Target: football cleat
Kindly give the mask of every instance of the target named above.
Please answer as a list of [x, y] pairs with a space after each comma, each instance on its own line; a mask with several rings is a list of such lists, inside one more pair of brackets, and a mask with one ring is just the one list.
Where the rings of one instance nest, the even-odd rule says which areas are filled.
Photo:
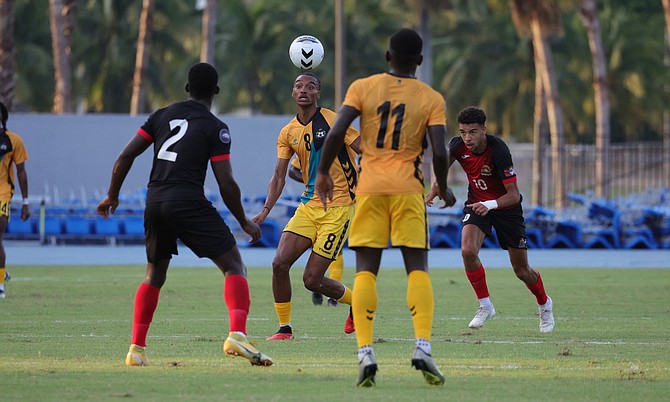
[[0, 290], [0, 299], [5, 299], [6, 297], [5, 291], [4, 290]]
[[7, 271], [5, 271], [4, 281], [7, 282], [11, 280], [11, 276], [9, 272]]
[[350, 306], [349, 313], [349, 314], [346, 319], [343, 330], [345, 334], [350, 334], [355, 332], [355, 328], [352, 311]]
[[312, 295], [312, 301], [314, 305], [322, 305], [323, 301], [323, 295], [319, 293], [315, 292], [313, 292]]
[[540, 332], [544, 333], [548, 333], [553, 331], [555, 323], [553, 313], [553, 304], [552, 299], [548, 297], [546, 302], [543, 306], [539, 306], [540, 324], [539, 323]]
[[133, 344], [131, 344], [130, 348], [125, 360], [125, 364], [128, 366], [150, 366], [151, 364], [149, 360], [146, 355], [146, 348]]
[[378, 368], [375, 357], [373, 351], [365, 354], [359, 362], [359, 371], [357, 381], [357, 387], [371, 387], [376, 385], [375, 378], [376, 373]]
[[427, 353], [417, 346], [412, 356], [411, 365], [422, 372], [425, 381], [430, 385], [443, 385], [445, 382], [445, 377], [437, 367], [430, 354]]
[[468, 326], [473, 329], [477, 329], [482, 327], [486, 321], [496, 316], [495, 310], [492, 305], [491, 307], [479, 307], [474, 317], [471, 321]]
[[337, 307], [338, 305], [338, 301], [332, 298], [328, 298], [327, 303], [329, 307]]
[[239, 356], [246, 358], [252, 365], [265, 366], [269, 366], [273, 364], [272, 359], [258, 350], [253, 344], [249, 342], [246, 336], [234, 332], [230, 332], [227, 339], [225, 341], [223, 347], [224, 353], [228, 356], [232, 357]]
[[286, 325], [284, 326], [280, 326], [278, 332], [271, 336], [265, 339], [268, 340], [289, 340], [294, 338], [290, 325]]

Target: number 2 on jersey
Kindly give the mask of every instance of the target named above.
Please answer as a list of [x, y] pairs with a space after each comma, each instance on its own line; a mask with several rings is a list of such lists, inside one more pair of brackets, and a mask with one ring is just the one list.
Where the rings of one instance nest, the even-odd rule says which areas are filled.
[[171, 132], [174, 132], [176, 127], [178, 129], [177, 133], [173, 136], [167, 139], [160, 148], [157, 155], [158, 159], [170, 161], [175, 162], [177, 157], [177, 153], [172, 151], [168, 151], [168, 148], [183, 138], [188, 128], [188, 121], [184, 119], [174, 119], [169, 122]]
[[398, 151], [399, 147], [400, 134], [404, 116], [405, 108], [405, 104], [401, 103], [391, 110], [391, 103], [387, 101], [378, 106], [377, 113], [382, 115], [377, 139], [377, 148], [384, 148], [384, 142], [390, 114], [395, 118], [395, 122], [393, 132], [391, 148]]

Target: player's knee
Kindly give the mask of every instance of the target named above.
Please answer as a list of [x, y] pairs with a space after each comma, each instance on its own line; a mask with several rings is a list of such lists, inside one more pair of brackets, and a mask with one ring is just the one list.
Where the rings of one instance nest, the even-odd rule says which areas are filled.
[[314, 292], [318, 292], [321, 286], [321, 278], [309, 275], [304, 275], [303, 278], [303, 283], [306, 289], [307, 289]]
[[461, 254], [464, 261], [470, 261], [474, 260], [478, 258], [478, 250], [477, 248], [473, 246], [463, 245], [461, 249]]
[[288, 274], [288, 273], [290, 269], [291, 265], [280, 261], [275, 259], [272, 263], [273, 274]]

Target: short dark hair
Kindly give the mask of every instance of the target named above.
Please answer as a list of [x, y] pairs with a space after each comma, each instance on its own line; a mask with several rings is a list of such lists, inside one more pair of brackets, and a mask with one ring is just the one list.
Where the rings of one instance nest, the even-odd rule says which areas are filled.
[[299, 76], [306, 76], [314, 78], [316, 80], [319, 92], [321, 89], [321, 82], [319, 77], [315, 74], [311, 72], [303, 72], [296, 76], [296, 81]]
[[409, 58], [421, 56], [423, 43], [421, 38], [417, 32], [411, 29], [404, 28], [401, 29], [391, 36], [389, 49], [402, 58]]
[[218, 72], [213, 66], [207, 63], [197, 63], [190, 68], [188, 76], [189, 93], [196, 98], [204, 98], [213, 96], [216, 92], [218, 80]]
[[478, 124], [484, 126], [486, 122], [486, 116], [485, 112], [481, 108], [474, 106], [469, 106], [459, 112], [457, 116], [457, 122], [460, 124]]
[[6, 130], [6, 123], [8, 120], [9, 115], [8, 110], [5, 105], [1, 102], [0, 103], [0, 116], [1, 124], [2, 128]]

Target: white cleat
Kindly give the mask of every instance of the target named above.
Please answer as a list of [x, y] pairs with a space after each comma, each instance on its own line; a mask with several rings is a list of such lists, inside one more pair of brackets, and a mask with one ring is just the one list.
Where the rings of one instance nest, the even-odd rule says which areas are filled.
[[486, 321], [496, 316], [495, 310], [492, 305], [491, 307], [480, 307], [477, 311], [474, 317], [469, 324], [469, 328], [474, 329], [478, 329], [482, 327]]
[[539, 323], [540, 332], [544, 333], [548, 333], [554, 330], [555, 323], [553, 313], [553, 304], [552, 299], [548, 297], [547, 301], [544, 305], [540, 306], [539, 305], [540, 325]]

